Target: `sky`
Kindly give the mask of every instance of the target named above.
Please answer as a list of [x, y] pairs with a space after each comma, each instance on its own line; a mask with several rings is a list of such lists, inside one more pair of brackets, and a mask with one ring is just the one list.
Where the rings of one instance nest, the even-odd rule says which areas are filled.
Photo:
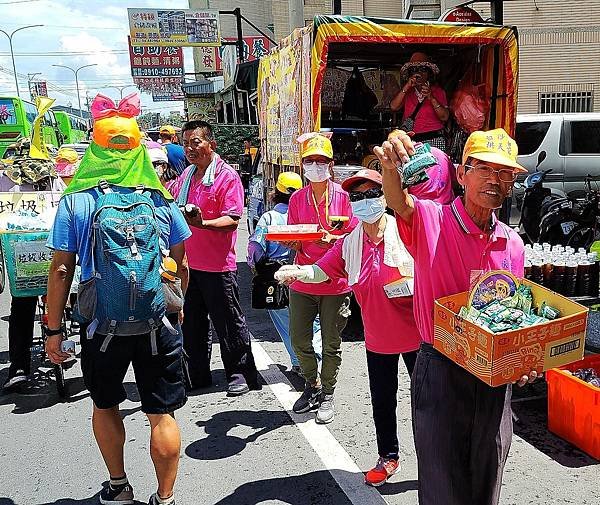
[[[66, 69], [53, 67], [52, 65], [65, 65], [75, 68], [88, 64], [98, 64], [78, 72], [82, 107], [84, 107], [86, 90], [92, 98], [100, 92], [116, 100], [120, 98], [120, 91], [109, 86], [124, 86], [133, 83], [130, 70], [127, 37], [129, 30], [127, 14], [127, 7], [149, 7], [189, 8], [187, 0], [101, 0], [0, 0], [0, 29], [10, 33], [21, 26], [39, 24], [45, 26], [21, 30], [13, 36], [13, 44], [17, 73], [23, 77], [19, 78], [20, 97], [29, 99], [26, 75], [40, 72], [36, 79], [48, 81], [50, 97], [56, 98], [56, 104], [77, 106], [77, 97], [73, 73]], [[16, 95], [8, 38], [0, 32], [0, 95]], [[171, 110], [183, 113], [183, 102], [153, 102], [150, 95], [142, 94], [142, 112], [159, 112], [167, 115]], [[184, 48], [185, 72], [193, 72], [192, 48]], [[135, 91], [135, 86], [123, 90], [124, 96]]]

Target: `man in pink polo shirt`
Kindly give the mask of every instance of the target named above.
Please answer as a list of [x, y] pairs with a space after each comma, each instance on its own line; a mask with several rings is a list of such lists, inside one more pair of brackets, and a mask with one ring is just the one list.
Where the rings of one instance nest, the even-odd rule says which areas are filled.
[[[290, 333], [293, 347], [299, 360], [306, 383], [305, 391], [292, 407], [295, 412], [302, 413], [318, 407], [316, 422], [329, 423], [334, 419], [334, 405], [333, 396], [341, 360], [341, 334], [349, 314], [350, 290], [346, 279], [340, 278], [321, 284], [312, 284], [296, 281], [290, 286]], [[299, 138], [301, 145], [303, 172], [310, 184], [295, 192], [290, 199], [288, 211], [288, 224], [315, 224], [326, 233], [325, 238], [317, 242], [299, 242], [289, 245], [297, 251], [295, 263], [299, 265], [313, 264], [325, 254], [339, 238], [355, 226], [348, 195], [339, 185], [330, 180], [333, 163], [333, 149], [329, 138], [316, 132]], [[320, 319], [322, 340], [322, 364], [320, 378], [318, 372], [317, 358], [312, 344], [313, 334], [313, 322], [318, 314]], [[335, 219], [340, 217], [346, 220]]]
[[[398, 169], [414, 151], [412, 141], [404, 132], [400, 132], [375, 150], [383, 169], [384, 191], [388, 204], [396, 213], [400, 237], [415, 260], [414, 308], [416, 324], [423, 340], [412, 377], [412, 406], [414, 438], [418, 461], [420, 505], [497, 505], [499, 498], [502, 475], [512, 436], [511, 385], [491, 388], [433, 348], [433, 311], [435, 298], [469, 290], [471, 274], [502, 268], [522, 278], [524, 271], [524, 248], [522, 240], [511, 228], [497, 220], [494, 214], [511, 190], [517, 173], [525, 171], [517, 162], [517, 145], [503, 129], [471, 133], [464, 148], [462, 165], [458, 166], [457, 179], [466, 194], [447, 205], [417, 199], [402, 188], [402, 178]], [[536, 379], [537, 373], [533, 371], [519, 381], [521, 385]]]
[[184, 243], [190, 271], [189, 285], [185, 297], [183, 331], [184, 347], [189, 357], [189, 371], [193, 388], [209, 386], [212, 382], [210, 363], [212, 346], [210, 330], [210, 321], [218, 334], [221, 354], [228, 382], [228, 395], [242, 395], [258, 385], [257, 372], [250, 344], [249, 334], [239, 301], [235, 247], [238, 223], [243, 211], [244, 191], [238, 174], [215, 153], [216, 144], [210, 124], [203, 121], [190, 121], [182, 127], [183, 143], [187, 159], [192, 163], [170, 188], [180, 207], [185, 206], [185, 216], [193, 235]]

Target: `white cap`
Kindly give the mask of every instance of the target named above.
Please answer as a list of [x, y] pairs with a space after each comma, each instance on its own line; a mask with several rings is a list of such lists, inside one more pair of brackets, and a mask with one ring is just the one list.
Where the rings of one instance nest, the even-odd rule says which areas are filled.
[[153, 163], [155, 162], [159, 162], [168, 163], [168, 160], [167, 155], [164, 149], [160, 148], [149, 148], [148, 151], [150, 158]]

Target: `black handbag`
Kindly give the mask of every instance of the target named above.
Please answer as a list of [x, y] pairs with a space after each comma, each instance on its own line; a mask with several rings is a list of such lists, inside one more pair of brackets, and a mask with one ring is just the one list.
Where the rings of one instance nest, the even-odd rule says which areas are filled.
[[280, 283], [274, 278], [274, 274], [279, 268], [288, 263], [271, 260], [265, 260], [258, 262], [255, 266], [256, 272], [252, 280], [251, 303], [253, 309], [265, 309], [274, 310], [286, 308], [289, 304], [289, 291], [288, 287]]

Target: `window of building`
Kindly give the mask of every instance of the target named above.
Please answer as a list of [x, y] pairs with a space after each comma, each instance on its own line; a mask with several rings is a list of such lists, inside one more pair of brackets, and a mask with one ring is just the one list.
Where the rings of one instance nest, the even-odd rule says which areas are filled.
[[593, 112], [593, 91], [570, 91], [568, 92], [542, 92], [538, 93], [538, 99], [539, 103], [538, 108], [540, 113], [568, 113]]
[[519, 155], [529, 155], [537, 151], [545, 137], [547, 133], [551, 123], [550, 121], [537, 121], [535, 122], [519, 122], [516, 126], [516, 137], [515, 139], [519, 148]]

